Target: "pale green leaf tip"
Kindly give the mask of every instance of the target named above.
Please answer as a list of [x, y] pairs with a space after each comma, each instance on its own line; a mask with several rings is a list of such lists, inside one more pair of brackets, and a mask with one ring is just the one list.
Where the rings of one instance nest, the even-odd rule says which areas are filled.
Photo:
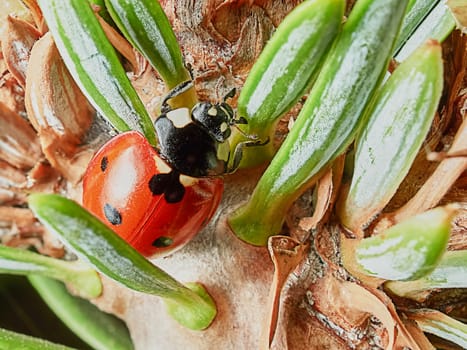
[[73, 280], [71, 285], [69, 286], [77, 295], [87, 299], [91, 299], [99, 297], [102, 294], [103, 288], [101, 279], [97, 271], [91, 269], [85, 273], [81, 273], [78, 277]]
[[375, 236], [363, 239], [356, 248], [357, 260], [365, 274], [375, 277], [390, 280], [416, 280], [430, 273], [437, 265], [444, 253], [449, 239], [452, 219], [458, 207], [454, 204], [443, 207], [439, 207], [417, 215], [398, 224]]
[[[206, 329], [210, 326], [217, 314], [217, 309], [214, 301], [203, 286], [198, 283], [187, 283], [186, 287], [194, 293], [195, 298], [189, 297], [185, 299], [164, 299], [167, 311], [168, 314], [176, 321], [183, 326], [189, 329], [199, 331]], [[197, 295], [200, 298], [196, 298]]]

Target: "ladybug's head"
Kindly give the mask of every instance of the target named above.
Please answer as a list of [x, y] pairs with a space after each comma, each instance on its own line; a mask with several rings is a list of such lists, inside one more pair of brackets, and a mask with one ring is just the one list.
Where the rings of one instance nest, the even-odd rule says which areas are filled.
[[206, 129], [217, 142], [225, 142], [231, 134], [231, 126], [237, 123], [234, 117], [234, 112], [231, 106], [225, 101], [229, 98], [233, 97], [235, 94], [235, 89], [233, 89], [224, 97], [223, 102], [216, 104], [212, 104], [208, 102], [200, 102], [193, 107], [192, 112], [192, 119]]
[[226, 103], [216, 104], [212, 104], [208, 102], [200, 102], [194, 106], [192, 110], [192, 116], [193, 120], [207, 130], [212, 137], [218, 142], [225, 142], [231, 133], [231, 127], [234, 116], [233, 108]]

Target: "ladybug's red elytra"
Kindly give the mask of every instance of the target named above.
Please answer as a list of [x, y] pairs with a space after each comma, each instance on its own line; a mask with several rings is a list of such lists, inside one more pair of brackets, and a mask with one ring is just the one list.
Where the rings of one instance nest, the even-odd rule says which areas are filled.
[[83, 184], [83, 205], [91, 212], [103, 221], [144, 256], [164, 256], [183, 246], [208, 222], [219, 205], [223, 190], [223, 180], [219, 178], [194, 178], [176, 174], [173, 170], [139, 132], [129, 131], [118, 135], [105, 144], [94, 156], [89, 165], [85, 174]]
[[83, 189], [83, 203], [86, 208], [102, 220], [139, 251], [147, 256], [168, 254], [189, 241], [210, 219], [219, 205], [223, 190], [223, 181], [219, 176], [236, 170], [240, 162], [243, 148], [266, 144], [253, 136], [245, 135], [246, 141], [239, 143], [231, 154], [228, 140], [233, 125], [247, 123], [244, 118], [235, 119], [233, 109], [225, 100], [235, 95], [235, 89], [228, 93], [221, 103], [198, 102], [191, 110], [187, 108], [172, 109], [167, 101], [193, 87], [193, 81], [187, 81], [177, 86], [169, 92], [162, 102], [161, 113], [154, 123], [158, 140], [159, 149], [155, 150], [142, 135], [134, 131], [123, 133], [112, 139], [101, 148], [91, 161], [84, 176]]

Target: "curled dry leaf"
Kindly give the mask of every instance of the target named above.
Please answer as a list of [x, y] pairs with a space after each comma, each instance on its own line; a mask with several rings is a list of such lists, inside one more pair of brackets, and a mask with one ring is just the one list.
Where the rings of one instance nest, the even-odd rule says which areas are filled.
[[[396, 223], [433, 207], [439, 203], [459, 177], [464, 173], [467, 168], [467, 157], [462, 156], [460, 157], [449, 157], [444, 159], [438, 166], [434, 172], [417, 193], [408, 203], [394, 213], [386, 216], [392, 218], [392, 221]], [[467, 120], [466, 118], [458, 130], [449, 152], [457, 152], [467, 149]]]
[[22, 193], [21, 189], [25, 186], [27, 181], [26, 177], [23, 172], [12, 166], [6, 162], [0, 160], [0, 205], [13, 205], [17, 204], [24, 203], [26, 195]]
[[73, 80], [60, 57], [50, 34], [46, 33], [33, 47], [26, 77], [26, 91], [25, 100], [28, 117], [38, 133], [41, 146], [46, 157], [52, 165], [69, 180], [75, 183], [81, 179], [86, 165], [92, 155], [92, 151], [85, 148], [80, 147], [83, 138], [90, 126], [93, 118], [93, 113], [86, 99]]
[[122, 54], [130, 64], [133, 72], [137, 76], [141, 75], [145, 68], [147, 63], [143, 56], [130, 45], [128, 41], [123, 38], [118, 31], [104, 20], [98, 13], [100, 9], [99, 7], [94, 5], [93, 9], [97, 18], [103, 29], [107, 37], [116, 50]]
[[8, 109], [15, 111], [19, 113], [24, 111], [24, 91], [19, 85], [16, 80], [8, 70], [4, 59], [0, 49], [0, 100], [4, 105]]
[[307, 246], [292, 238], [287, 236], [271, 236], [268, 241], [268, 250], [274, 264], [274, 275], [270, 290], [268, 304], [266, 311], [267, 317], [263, 324], [263, 328], [259, 347], [262, 349], [269, 349], [277, 326], [278, 310], [280, 303], [280, 297], [282, 289], [289, 275], [298, 265], [304, 258]]
[[436, 348], [432, 345], [428, 339], [422, 331], [416, 324], [416, 323], [412, 321], [405, 318], [403, 318], [403, 321], [406, 328], [420, 347], [425, 350], [436, 350]]
[[0, 101], [0, 130], [2, 130], [0, 137], [0, 159], [1, 159], [20, 169], [25, 170], [31, 169], [40, 159], [42, 156], [39, 144], [34, 131], [30, 124], [15, 112], [9, 109]]
[[467, 3], [463, 0], [447, 0], [447, 5], [450, 9], [452, 12], [457, 23], [458, 28], [464, 33], [467, 33]]
[[26, 72], [30, 56], [31, 50], [35, 42], [39, 39], [40, 35], [39, 31], [29, 23], [21, 19], [9, 16], [7, 18], [7, 26], [2, 39], [2, 51], [9, 71], [16, 79], [20, 85], [24, 88], [26, 79]]
[[0, 2], [0, 36], [2, 36], [4, 32], [7, 25], [5, 20], [8, 14], [14, 14], [21, 18], [29, 18], [29, 12], [22, 0], [5, 0]]
[[25, 4], [28, 7], [34, 21], [41, 34], [44, 34], [48, 29], [43, 17], [42, 12], [38, 5], [36, 0], [21, 0], [21, 2]]
[[331, 209], [335, 203], [342, 179], [345, 161], [345, 154], [336, 159], [333, 166], [320, 178], [317, 184], [317, 200], [313, 214], [311, 217], [305, 217], [300, 220], [299, 226], [302, 230], [309, 231], [316, 228], [319, 223], [325, 223], [331, 214]]
[[463, 323], [437, 310], [431, 309], [417, 309], [419, 310], [406, 311], [406, 315], [412, 320], [414, 320], [423, 331], [429, 333], [433, 334], [443, 339], [446, 339], [464, 349], [467, 347], [467, 326]]
[[14, 207], [8, 206], [0, 206], [0, 243], [8, 246], [25, 248], [33, 246], [36, 250], [42, 254], [57, 257], [62, 257], [65, 252], [63, 245], [48, 233], [38, 222], [31, 211], [27, 208]]
[[[3, 243], [7, 236], [18, 234], [23, 235], [33, 235], [39, 233], [42, 229], [37, 223], [32, 213], [29, 209], [23, 208], [8, 207], [0, 206], [0, 232], [2, 233], [1, 237]], [[10, 228], [14, 229], [6, 231], [4, 230]]]
[[377, 290], [367, 289], [354, 282], [343, 281], [328, 275], [325, 279], [320, 280], [318, 284], [312, 287], [315, 298], [315, 309], [333, 321], [334, 325], [346, 332], [355, 332], [354, 327], [359, 327], [364, 331], [370, 316], [376, 317], [381, 324], [378, 332], [380, 335], [381, 347], [385, 349], [399, 349], [405, 346], [414, 350], [421, 349], [408, 332], [398, 316], [392, 303], [388, 298]]

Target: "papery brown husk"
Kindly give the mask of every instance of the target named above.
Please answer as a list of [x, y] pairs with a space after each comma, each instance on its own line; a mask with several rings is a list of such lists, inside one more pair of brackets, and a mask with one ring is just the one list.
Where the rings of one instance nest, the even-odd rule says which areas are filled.
[[[208, 226], [190, 243], [171, 256], [153, 262], [182, 282], [200, 281], [216, 301], [218, 314], [211, 326], [205, 331], [195, 332], [183, 328], [168, 316], [160, 299], [156, 297], [134, 292], [105, 278], [103, 295], [92, 301], [99, 307], [124, 319], [129, 327], [136, 349], [247, 349], [268, 348], [261, 338], [268, 326], [270, 302], [268, 296], [274, 273], [274, 267], [266, 247], [252, 247], [237, 239], [226, 224], [227, 215], [249, 197], [264, 168], [244, 170], [225, 178], [226, 183], [224, 197], [218, 212]], [[409, 346], [413, 349], [421, 348], [426, 340], [419, 332], [410, 329], [397, 313], [397, 306], [405, 303], [390, 297], [370, 284], [363, 283], [342, 268], [339, 242], [342, 232], [330, 208], [326, 210], [325, 205], [334, 203], [341, 176], [337, 170], [337, 177], [326, 180], [323, 190], [329, 196], [319, 205], [319, 223], [311, 207], [313, 196], [310, 190], [292, 208], [283, 233], [289, 233], [309, 243], [302, 259], [282, 288], [272, 349], [339, 349], [398, 348]], [[244, 0], [209, 1], [161, 0], [179, 41], [187, 63], [192, 66], [198, 95], [202, 99], [218, 101], [233, 87], [240, 89], [254, 61], [280, 21], [300, 1]], [[445, 92], [436, 124], [429, 142], [430, 150], [447, 148], [460, 125], [466, 111], [465, 40], [455, 33], [444, 46], [447, 71]], [[423, 151], [412, 171], [385, 212], [390, 213], [400, 208], [413, 196], [436, 167], [435, 163], [426, 163]], [[164, 94], [165, 88], [160, 78], [148, 67], [144, 72], [131, 75], [133, 83], [154, 117]], [[461, 211], [454, 224], [453, 237], [450, 243], [451, 248], [466, 247], [466, 213]], [[456, 182], [443, 201], [466, 201], [466, 176]], [[280, 142], [287, 131], [287, 120], [298, 115], [300, 103], [280, 122], [276, 141]], [[443, 300], [443, 307], [450, 304]]]

